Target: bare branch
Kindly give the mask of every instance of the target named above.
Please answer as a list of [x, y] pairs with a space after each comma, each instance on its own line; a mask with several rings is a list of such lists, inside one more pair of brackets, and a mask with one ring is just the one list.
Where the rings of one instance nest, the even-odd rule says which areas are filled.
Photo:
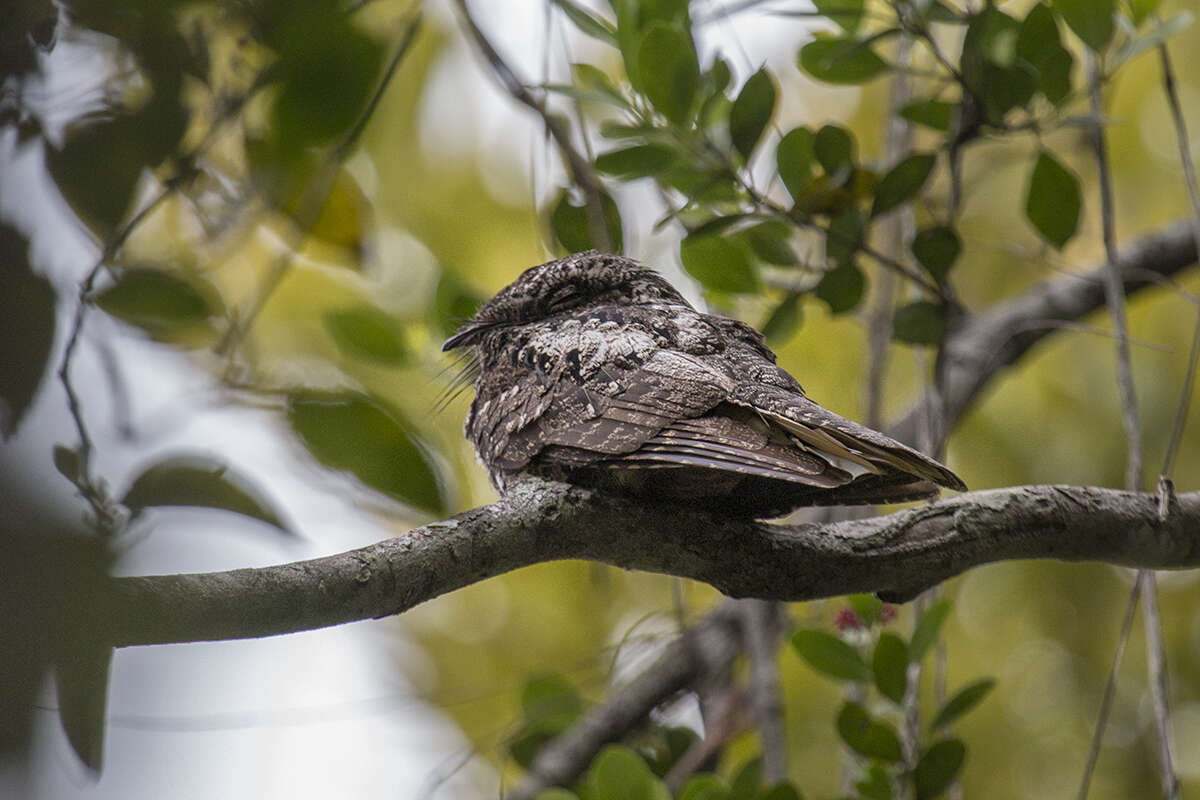
[[[1057, 329], [1040, 323], [1047, 321], [1075, 321], [1104, 306], [1105, 265], [1098, 265], [1085, 274], [1061, 276], [1040, 283], [1023, 293], [969, 317], [962, 325], [947, 336], [942, 353], [942, 397], [945, 419], [950, 426], [967, 410], [1000, 371], [1016, 362], [1032, 347]], [[1171, 276], [1197, 261], [1197, 247], [1192, 235], [1190, 220], [1183, 220], [1131, 241], [1119, 249], [1116, 259], [1126, 295], [1133, 295], [1165, 276]], [[905, 441], [916, 442], [921, 421], [927, 413], [923, 402], [910, 410], [892, 430], [892, 434]]]
[[731, 520], [680, 507], [642, 505], [558, 483], [531, 481], [519, 485], [497, 502], [357, 550], [285, 565], [214, 573], [114, 578], [114, 606], [97, 610], [97, 619], [116, 646], [260, 637], [397, 614], [454, 589], [531, 564], [564, 559], [590, 559], [625, 568], [678, 575], [704, 581], [730, 596], [795, 601], [860, 592], [879, 592], [892, 598], [910, 598], [928, 587], [979, 564], [1008, 559], [1049, 558], [1161, 569], [1200, 566], [1200, 492], [1177, 495], [1178, 509], [1160, 521], [1154, 495], [1086, 487], [1032, 486], [974, 492], [888, 515], [838, 523], [782, 525]]
[[748, 599], [741, 604], [745, 647], [749, 662], [748, 693], [754, 721], [760, 735], [764, 778], [769, 787], [787, 778], [787, 742], [783, 696], [776, 658], [779, 639], [783, 629], [784, 612], [779, 603]]

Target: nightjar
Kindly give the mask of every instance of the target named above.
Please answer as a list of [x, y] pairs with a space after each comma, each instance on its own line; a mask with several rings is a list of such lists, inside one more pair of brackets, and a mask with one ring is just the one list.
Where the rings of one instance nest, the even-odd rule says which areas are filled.
[[472, 347], [475, 396], [464, 427], [493, 483], [501, 491], [524, 476], [537, 476], [663, 502], [673, 502], [743, 517], [778, 517], [802, 506], [897, 502], [936, 496], [938, 485], [964, 491], [964, 483], [946, 467], [883, 434], [832, 413], [806, 397], [799, 383], [779, 366], [761, 334], [740, 321], [695, 310], [663, 277], [628, 258], [587, 251], [531, 268], [487, 302], [445, 344], [443, 350]]

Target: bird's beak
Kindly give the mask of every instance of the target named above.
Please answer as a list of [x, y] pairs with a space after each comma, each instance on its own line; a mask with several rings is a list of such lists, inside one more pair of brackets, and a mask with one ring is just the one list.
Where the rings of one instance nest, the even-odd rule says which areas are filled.
[[442, 351], [445, 352], [472, 344], [486, 331], [496, 327], [498, 323], [475, 320], [470, 320], [443, 343]]

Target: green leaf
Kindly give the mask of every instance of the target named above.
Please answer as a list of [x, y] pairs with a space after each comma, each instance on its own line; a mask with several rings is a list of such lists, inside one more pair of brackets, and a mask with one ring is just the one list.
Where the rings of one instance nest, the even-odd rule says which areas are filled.
[[965, 760], [966, 748], [960, 739], [946, 739], [933, 744], [921, 757], [912, 774], [913, 783], [917, 800], [931, 800], [944, 792], [955, 780]]
[[778, 347], [788, 340], [794, 331], [800, 327], [803, 319], [803, 314], [799, 294], [789, 294], [778, 304], [760, 328], [769, 345]]
[[877, 596], [870, 594], [856, 594], [845, 597], [848, 603], [865, 626], [870, 627], [878, 620], [883, 603]]
[[833, 634], [820, 630], [809, 629], [796, 631], [791, 640], [794, 649], [812, 668], [834, 679], [861, 682], [869, 682], [872, 678], [872, 672], [859, 653], [854, 647]]
[[745, 761], [735, 774], [732, 780], [728, 800], [757, 800], [763, 784], [763, 761], [761, 757], [756, 757]]
[[931, 154], [915, 154], [906, 158], [890, 170], [882, 179], [876, 189], [871, 215], [875, 217], [883, 214], [903, 204], [918, 194], [928, 179], [936, 163], [936, 157]]
[[786, 224], [774, 221], [767, 221], [746, 229], [740, 235], [749, 245], [755, 256], [765, 263], [783, 266], [794, 266], [798, 264], [798, 259], [789, 242], [793, 230]]
[[881, 764], [876, 763], [869, 766], [866, 777], [855, 783], [855, 787], [864, 800], [894, 800], [893, 782], [888, 770]]
[[1104, 49], [1114, 35], [1115, 0], [1052, 0], [1052, 5], [1075, 34], [1091, 49], [1096, 52]]
[[308, 225], [307, 234], [323, 242], [351, 250], [360, 260], [367, 250], [366, 240], [372, 225], [372, 204], [348, 170], [344, 169], [339, 170], [315, 220], [303, 218], [302, 200], [298, 197], [294, 208], [285, 208], [300, 226]]
[[591, 800], [670, 800], [670, 794], [662, 783], [653, 774], [646, 763], [636, 752], [622, 745], [607, 745], [593, 762], [586, 779]]
[[1162, 0], [1128, 0], [1132, 20], [1135, 26], [1140, 26], [1144, 20], [1157, 12]]
[[95, 300], [96, 305], [111, 315], [144, 329], [153, 334], [163, 334], [175, 329], [205, 324], [213, 316], [223, 313], [223, 309], [218, 308], [219, 300], [213, 292], [203, 292], [194, 284], [161, 270], [140, 268], [121, 271], [115, 284], [99, 293]]
[[616, 29], [611, 23], [579, 5], [571, 0], [553, 0], [554, 4], [558, 6], [575, 26], [583, 33], [589, 36], [613, 45], [617, 43]]
[[950, 610], [949, 602], [943, 599], [934, 603], [923, 612], [916, 625], [909, 646], [909, 659], [913, 662], [920, 662], [933, 645], [938, 637], [940, 629]]
[[445, 509], [445, 498], [432, 460], [423, 447], [409, 432], [409, 424], [394, 410], [387, 408], [374, 398], [357, 394], [313, 394], [292, 394], [288, 404], [289, 422], [312, 454], [328, 467], [350, 473], [368, 487], [423, 511], [441, 514]]
[[793, 129], [783, 136], [778, 144], [776, 153], [777, 169], [784, 184], [794, 201], [798, 200], [804, 193], [812, 178], [813, 168], [815, 158], [814, 145], [815, 137], [812, 131], [806, 127], [801, 126]]
[[536, 677], [528, 681], [522, 688], [520, 696], [520, 704], [524, 715], [528, 720], [539, 723], [552, 722], [559, 730], [564, 729], [578, 719], [583, 709], [583, 702], [576, 687], [559, 674], [549, 674]]
[[74, 482], [81, 478], [80, 471], [81, 461], [78, 449], [70, 448], [57, 443], [52, 449], [52, 461], [57, 471], [69, 481]]
[[629, 108], [629, 103], [620, 91], [616, 88], [608, 74], [590, 63], [573, 63], [571, 67], [575, 82], [581, 87], [607, 96], [612, 103], [624, 108]]
[[1047, 99], [1058, 106], [1069, 97], [1072, 91], [1071, 74], [1074, 63], [1074, 56], [1065, 48], [1060, 47], [1046, 55], [1040, 63], [1039, 68], [1038, 88]]
[[728, 800], [729, 788], [723, 779], [716, 775], [710, 774], [700, 774], [690, 777], [678, 794], [676, 800]]
[[802, 796], [798, 789], [789, 781], [782, 781], [760, 795], [758, 800], [802, 800]]
[[999, 67], [989, 64], [984, 67], [984, 84], [981, 92], [986, 115], [989, 120], [1000, 122], [1007, 112], [1015, 108], [1023, 108], [1027, 106], [1038, 88], [1038, 76], [1034, 68], [1022, 61], [1011, 67]]
[[54, 664], [54, 671], [59, 716], [65, 734], [73, 750], [82, 762], [98, 777], [103, 761], [107, 698], [114, 648], [90, 632], [72, 641], [69, 646], [60, 646], [61, 652]]
[[687, 122], [700, 81], [699, 66], [694, 44], [689, 33], [674, 25], [659, 22], [650, 26], [643, 35], [637, 50], [637, 66], [640, 89], [657, 109], [671, 122], [681, 125]]
[[817, 38], [802, 47], [799, 54], [799, 66], [814, 78], [828, 83], [844, 85], [862, 84], [888, 70], [890, 66], [882, 59], [864, 42], [854, 38], [839, 38]]
[[872, 665], [875, 683], [880, 693], [897, 704], [903, 703], [907, 685], [908, 645], [898, 636], [888, 632], [880, 634], [874, 650]]
[[339, 347], [345, 354], [358, 359], [393, 365], [403, 363], [406, 356], [404, 345], [398, 326], [392, 317], [379, 309], [364, 306], [326, 311], [323, 318], [324, 325]]
[[949, 130], [957, 104], [949, 102], [933, 100], [912, 102], [899, 111], [900, 116], [912, 122], [935, 130], [944, 132]]
[[622, 225], [619, 211], [616, 204], [606, 192], [601, 194], [601, 204], [611, 248], [601, 248], [593, 241], [588, 208], [585, 202], [574, 203], [565, 189], [560, 194], [552, 211], [550, 219], [550, 227], [557, 241], [569, 252], [579, 252], [591, 249], [607, 249], [612, 252], [621, 252], [623, 246]]
[[938, 225], [918, 231], [911, 244], [912, 253], [917, 260], [937, 282], [943, 282], [957, 259], [961, 251], [961, 243], [954, 229], [948, 226]]
[[960, 690], [940, 708], [931, 726], [936, 729], [947, 725], [965, 714], [975, 707], [995, 686], [995, 679], [985, 678], [970, 684]]
[[859, 305], [865, 292], [865, 278], [861, 270], [854, 262], [850, 261], [825, 274], [815, 289], [816, 296], [828, 304], [833, 314], [839, 314], [853, 309]]
[[166, 458], [143, 470], [120, 500], [135, 517], [150, 507], [186, 506], [221, 509], [258, 519], [285, 532], [292, 531], [271, 508], [269, 503], [254, 484], [233, 471], [225, 464], [205, 456], [187, 455]]
[[858, 29], [861, 24], [864, 12], [864, 0], [814, 0], [813, 4], [818, 12], [828, 18], [848, 33], [852, 33]]
[[619, 176], [627, 180], [656, 175], [669, 167], [677, 159], [674, 151], [664, 145], [647, 144], [611, 151], [597, 156], [595, 163], [596, 169], [603, 173]]
[[924, 301], [916, 301], [896, 309], [893, 318], [893, 338], [899, 341], [916, 345], [937, 345], [941, 340], [945, 331], [944, 311], [940, 304]]
[[741, 155], [744, 161], [749, 162], [752, 154], [773, 114], [776, 100], [776, 89], [769, 73], [764, 69], [760, 69], [748, 79], [732, 105], [729, 118], [730, 138], [735, 148]]
[[900, 761], [903, 756], [900, 742], [893, 726], [888, 723], [871, 717], [862, 705], [853, 701], [847, 701], [842, 707], [837, 719], [837, 729], [843, 741], [854, 751], [866, 757], [891, 762]]
[[[45, 380], [55, 338], [57, 295], [50, 281], [33, 271], [28, 260], [28, 243], [22, 232], [0, 220], [0, 274], [3, 291], [0, 295], [0, 362], [3, 366], [3, 377], [0, 381], [0, 434], [6, 437], [14, 434]], [[59, 464], [56, 448], [55, 464]]]
[[852, 208], [832, 219], [825, 237], [825, 255], [827, 261], [842, 266], [850, 263], [861, 245], [864, 234], [862, 217], [856, 208]]
[[565, 789], [558, 787], [548, 789], [544, 790], [537, 795], [535, 800], [579, 800], [578, 795]]
[[736, 293], [752, 292], [757, 290], [759, 284], [757, 271], [747, 252], [729, 239], [714, 235], [690, 235], [681, 242], [681, 259], [685, 270], [707, 289]]
[[1057, 249], [1061, 249], [1075, 234], [1078, 226], [1082, 199], [1078, 177], [1043, 149], [1039, 154], [1030, 178], [1025, 208], [1026, 216], [1042, 236]]
[[826, 173], [832, 177], [854, 167], [855, 159], [855, 144], [853, 136], [846, 129], [836, 125], [829, 124], [822, 127], [815, 135], [812, 146], [814, 155]]

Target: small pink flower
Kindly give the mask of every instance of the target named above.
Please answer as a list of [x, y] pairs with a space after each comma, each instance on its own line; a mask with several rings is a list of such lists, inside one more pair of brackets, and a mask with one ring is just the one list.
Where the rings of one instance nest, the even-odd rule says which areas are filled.
[[895, 605], [886, 603], [881, 606], [878, 616], [878, 619], [881, 624], [885, 624], [895, 619], [898, 615], [898, 607]]
[[857, 629], [863, 627], [863, 622], [851, 606], [845, 606], [840, 610], [835, 618], [834, 623], [835, 627], [841, 632]]

